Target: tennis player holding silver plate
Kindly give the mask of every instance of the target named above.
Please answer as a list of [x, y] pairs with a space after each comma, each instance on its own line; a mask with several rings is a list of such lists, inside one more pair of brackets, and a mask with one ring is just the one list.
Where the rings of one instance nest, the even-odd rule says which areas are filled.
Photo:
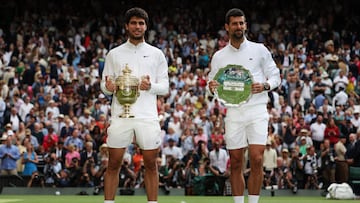
[[247, 29], [247, 25], [245, 15], [243, 11], [237, 8], [233, 8], [228, 11], [225, 16], [225, 28], [229, 37], [229, 43], [213, 55], [211, 62], [211, 70], [208, 76], [209, 80], [208, 87], [210, 94], [215, 94], [227, 107], [226, 115], [224, 119], [225, 123], [225, 141], [230, 157], [230, 178], [232, 192], [234, 203], [244, 203], [244, 196], [245, 184], [243, 172], [245, 150], [248, 150], [250, 165], [250, 174], [248, 180], [248, 203], [258, 203], [261, 188], [263, 180], [263, 155], [267, 138], [269, 121], [269, 115], [265, 106], [269, 102], [268, 91], [276, 88], [280, 83], [280, 77], [279, 70], [276, 65], [269, 50], [262, 44], [253, 42], [248, 40], [245, 35]]

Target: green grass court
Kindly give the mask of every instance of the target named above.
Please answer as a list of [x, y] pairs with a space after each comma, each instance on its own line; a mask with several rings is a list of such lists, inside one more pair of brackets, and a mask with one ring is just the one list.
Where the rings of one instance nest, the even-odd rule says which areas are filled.
[[[42, 195], [0, 195], [0, 203], [103, 203], [103, 196], [95, 196], [91, 195], [87, 196], [63, 195], [58, 196]], [[219, 196], [159, 196], [158, 201], [160, 203], [232, 203], [232, 197], [228, 196], [227, 197]], [[302, 203], [306, 202], [313, 203], [324, 203], [355, 202], [359, 202], [359, 200], [328, 200], [323, 197], [316, 197], [296, 196], [286, 197], [277, 196], [273, 197], [260, 197], [260, 203]], [[146, 203], [146, 196], [116, 196], [116, 203]], [[245, 203], [247, 200], [245, 197]]]

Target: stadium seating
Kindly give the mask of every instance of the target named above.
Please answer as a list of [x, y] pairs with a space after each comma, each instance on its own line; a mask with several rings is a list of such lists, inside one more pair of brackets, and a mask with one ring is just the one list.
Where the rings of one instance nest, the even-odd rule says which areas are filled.
[[360, 194], [360, 167], [356, 167], [350, 166], [349, 169], [349, 183], [352, 187], [355, 194], [358, 195]]

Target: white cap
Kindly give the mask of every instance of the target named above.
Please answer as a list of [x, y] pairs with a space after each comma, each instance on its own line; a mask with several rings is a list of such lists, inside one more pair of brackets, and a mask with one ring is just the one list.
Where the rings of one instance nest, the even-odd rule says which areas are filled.
[[102, 92], [101, 94], [99, 94], [98, 98], [101, 99], [105, 98], [105, 96]]

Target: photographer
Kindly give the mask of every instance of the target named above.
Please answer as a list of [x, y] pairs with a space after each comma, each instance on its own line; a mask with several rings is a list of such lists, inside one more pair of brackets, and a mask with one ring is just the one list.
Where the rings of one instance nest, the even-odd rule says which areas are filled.
[[315, 148], [314, 146], [310, 146], [307, 150], [307, 155], [305, 155], [303, 159], [304, 167], [304, 172], [305, 174], [304, 179], [306, 182], [304, 188], [305, 189], [320, 189], [319, 185], [318, 184], [318, 163], [317, 156], [315, 152]]
[[39, 175], [39, 172], [38, 171], [34, 171], [32, 174], [30, 179], [27, 184], [27, 187], [44, 187], [44, 177]]
[[193, 181], [195, 176], [199, 173], [197, 168], [195, 166], [198, 164], [194, 163], [195, 161], [193, 151], [189, 151], [189, 153], [185, 156], [186, 158], [186, 164], [184, 174], [185, 178], [185, 185], [184, 183], [185, 189], [185, 195], [193, 195], [193, 191], [194, 183]]
[[98, 169], [95, 163], [95, 161], [93, 157], [89, 157], [85, 162], [83, 167], [82, 170], [82, 175], [80, 179], [79, 186], [82, 187], [92, 187], [94, 186], [94, 182], [95, 176], [97, 172], [97, 168]]
[[82, 167], [80, 165], [80, 161], [77, 157], [73, 157], [71, 163], [70, 167], [68, 167], [66, 171], [68, 176], [67, 178], [69, 179], [69, 185], [73, 187], [77, 187], [79, 184], [81, 180], [82, 176]]
[[322, 174], [324, 182], [324, 188], [327, 189], [330, 184], [335, 182], [335, 170], [336, 166], [335, 157], [335, 151], [334, 151], [333, 147], [330, 146], [330, 140], [326, 138], [324, 141], [323, 145], [323, 149], [321, 151], [321, 157], [322, 165], [321, 163], [322, 169]]
[[183, 168], [184, 170], [184, 164], [179, 160], [172, 157], [172, 158], [170, 161], [169, 169], [168, 182], [169, 186], [175, 188], [183, 188], [184, 186], [184, 173]]
[[164, 192], [164, 193], [168, 195], [170, 192], [168, 184], [168, 166], [167, 164], [162, 165], [162, 159], [161, 157], [157, 157], [157, 162], [159, 177], [159, 188], [161, 188]]
[[[119, 177], [119, 184], [118, 186], [122, 188], [133, 188], [134, 186], [135, 181], [136, 177], [135, 173], [132, 170], [129, 165], [128, 161], [125, 159], [124, 159], [120, 170]], [[142, 168], [144, 168], [143, 164], [142, 167]]]
[[55, 186], [57, 182], [58, 178], [58, 174], [62, 169], [61, 163], [56, 159], [56, 155], [55, 153], [51, 153], [49, 157], [46, 157], [45, 161], [46, 163], [44, 167], [44, 172], [43, 170], [45, 181], [45, 185], [48, 186]]
[[296, 193], [298, 189], [299, 188], [303, 189], [304, 187], [304, 179], [303, 162], [301, 159], [302, 154], [299, 153], [296, 148], [294, 150], [293, 148], [291, 155], [291, 159], [289, 169], [290, 169], [289, 174], [289, 185], [293, 192]]

